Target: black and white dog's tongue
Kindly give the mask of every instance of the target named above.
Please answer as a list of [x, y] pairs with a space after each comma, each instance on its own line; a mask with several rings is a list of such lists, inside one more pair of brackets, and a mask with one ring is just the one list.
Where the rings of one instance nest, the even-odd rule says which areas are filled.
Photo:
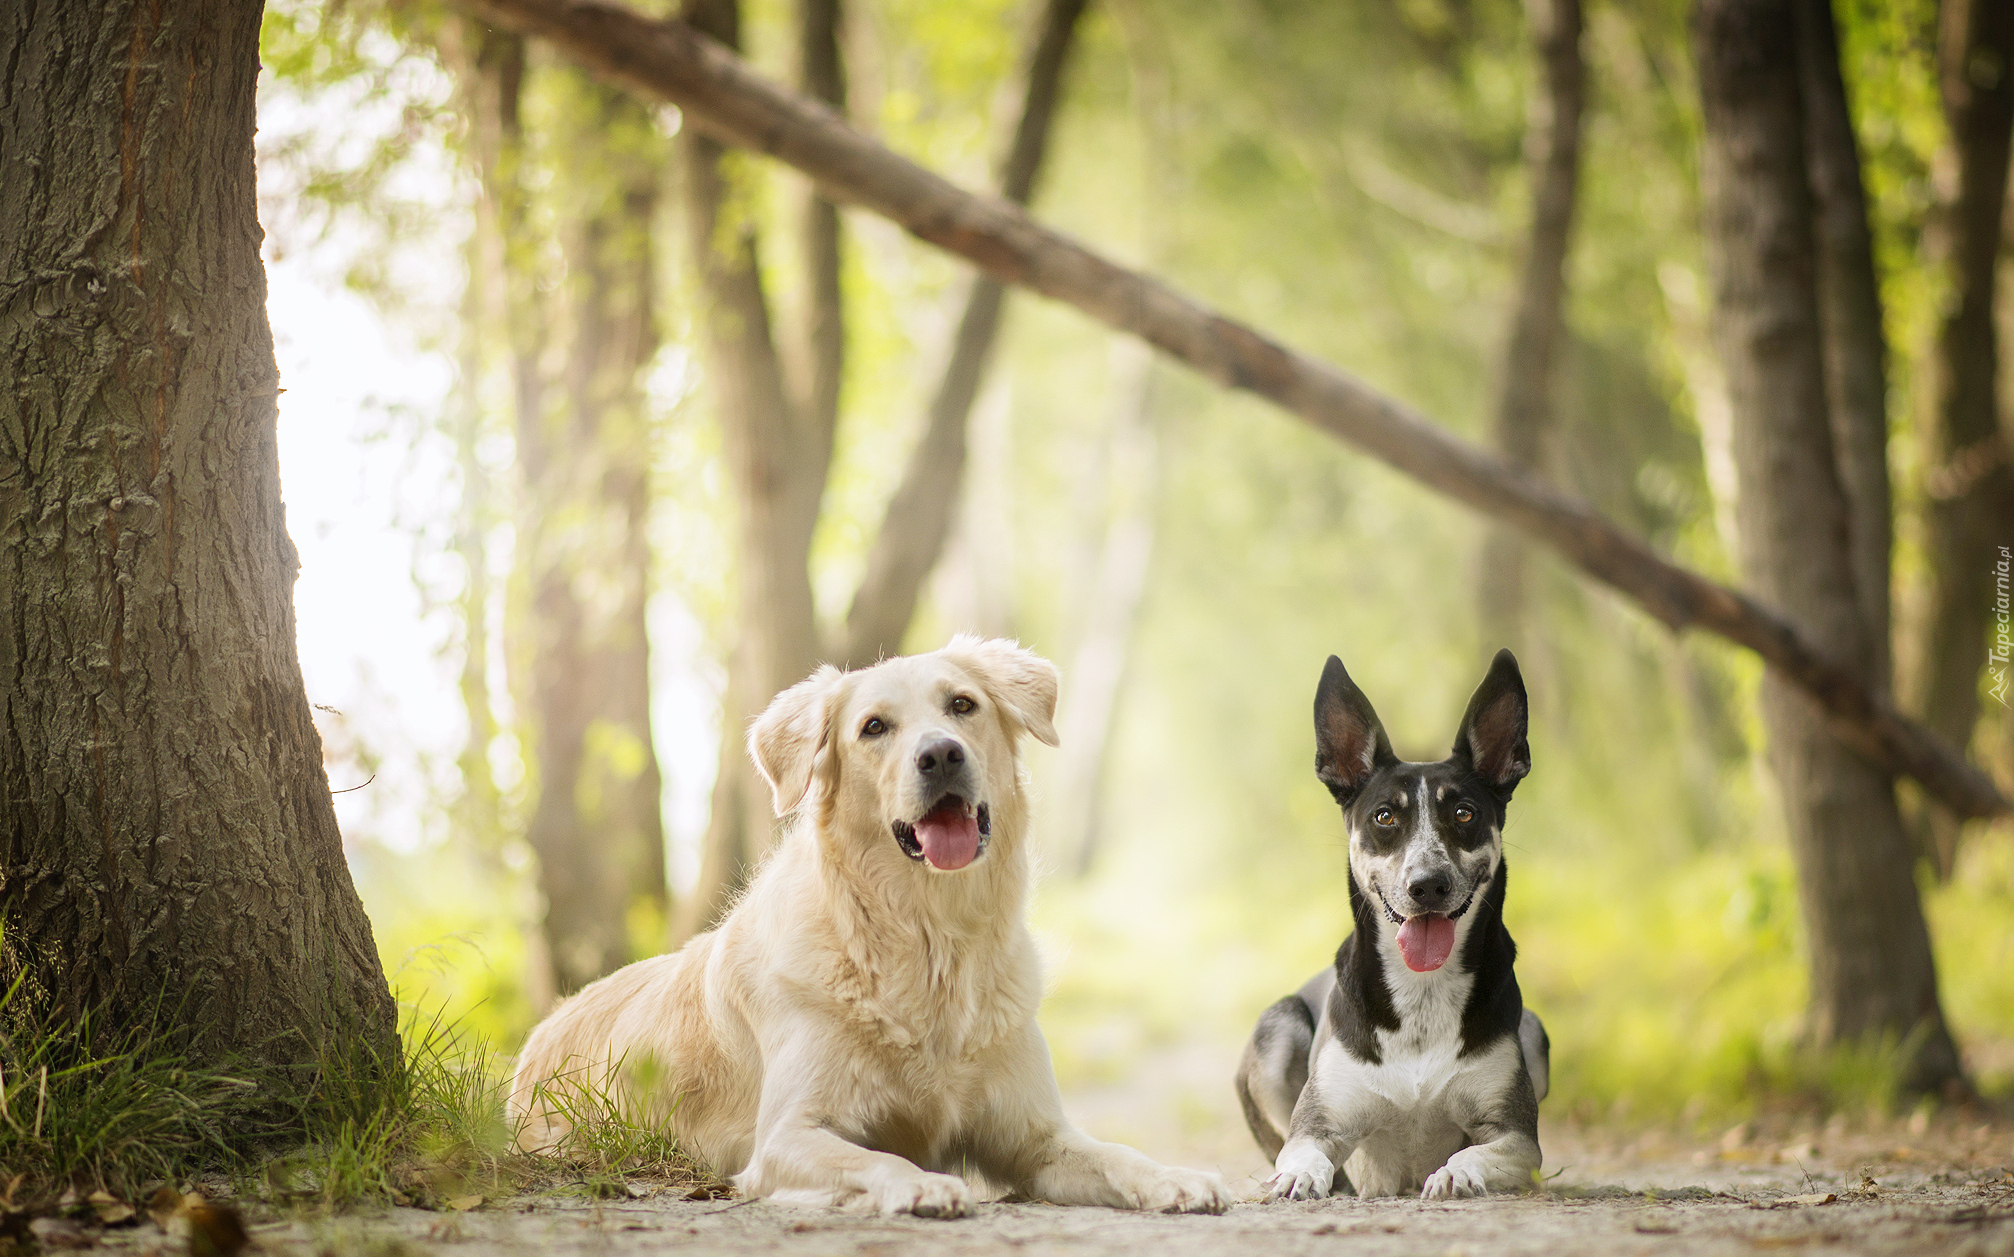
[[969, 815], [961, 801], [951, 798], [914, 823], [914, 833], [925, 859], [934, 867], [941, 870], [957, 870], [969, 865], [977, 856], [980, 834], [977, 816]]
[[1454, 921], [1444, 914], [1422, 914], [1407, 918], [1397, 931], [1397, 941], [1402, 957], [1409, 969], [1418, 972], [1430, 972], [1438, 969], [1446, 962], [1454, 946], [1456, 930]]

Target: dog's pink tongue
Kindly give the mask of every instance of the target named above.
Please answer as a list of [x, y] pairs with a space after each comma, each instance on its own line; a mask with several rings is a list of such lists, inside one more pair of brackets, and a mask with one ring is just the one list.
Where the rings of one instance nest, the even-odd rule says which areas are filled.
[[976, 818], [965, 814], [962, 806], [954, 805], [934, 810], [915, 823], [914, 832], [925, 857], [933, 867], [943, 870], [954, 870], [964, 868], [976, 858], [979, 842], [979, 831]]
[[1439, 914], [1423, 914], [1408, 918], [1397, 930], [1397, 942], [1407, 967], [1416, 972], [1429, 972], [1441, 967], [1451, 953], [1455, 939], [1455, 922], [1447, 916]]

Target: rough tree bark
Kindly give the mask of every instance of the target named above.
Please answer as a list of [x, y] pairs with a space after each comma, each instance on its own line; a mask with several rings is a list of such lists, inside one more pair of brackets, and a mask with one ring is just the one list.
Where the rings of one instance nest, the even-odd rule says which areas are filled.
[[[774, 823], [765, 791], [757, 788], [742, 745], [742, 727], [774, 694], [807, 674], [820, 656], [808, 556], [831, 459], [843, 333], [835, 317], [820, 328], [820, 317], [837, 315], [837, 220], [812, 206], [809, 252], [829, 264], [830, 293], [813, 280], [814, 378], [827, 393], [799, 393], [832, 409], [793, 405], [775, 342], [759, 264], [756, 226], [734, 188], [735, 179], [749, 177], [739, 158], [696, 127], [683, 132], [689, 246], [702, 312], [707, 379], [722, 423], [739, 518], [738, 606], [713, 797], [697, 885], [679, 906], [674, 932], [681, 938], [709, 926], [769, 845]], [[689, 0], [685, 20], [730, 48], [739, 44], [738, 0]], [[802, 15], [807, 24], [836, 16], [836, 8], [814, 2]], [[836, 59], [836, 39], [807, 34], [805, 48], [823, 44]], [[823, 225], [834, 233], [819, 242]]]
[[[1578, 192], [1581, 124], [1585, 97], [1585, 66], [1581, 49], [1583, 21], [1580, 0], [1526, 0], [1527, 22], [1539, 69], [1528, 96], [1525, 160], [1533, 197], [1533, 215], [1510, 332], [1506, 345], [1494, 426], [1495, 445], [1508, 461], [1525, 468], [1539, 468], [1546, 434], [1552, 423], [1556, 348], [1564, 328], [1565, 271]], [[1526, 601], [1525, 540], [1500, 527], [1487, 534], [1478, 584], [1480, 619], [1495, 646], [1510, 642], [1522, 651]]]
[[[1752, 588], [1796, 619], [1820, 650], [1864, 674], [1873, 654], [1856, 595], [1848, 498], [1841, 486], [1827, 401], [1815, 223], [1799, 76], [1783, 69], [1798, 64], [1798, 0], [1699, 0], [1692, 21], [1704, 116], [1702, 179], [1719, 342], [1734, 410], [1741, 564]], [[1772, 674], [1764, 679], [1763, 712], [1771, 759], [1786, 807], [1811, 958], [1811, 1025], [1818, 1043], [1862, 1044], [1886, 1035], [1910, 1046], [1907, 1083], [1922, 1089], [1960, 1080], [1958, 1057], [1941, 1015], [1934, 964], [1890, 775], [1840, 741], [1810, 698]]]
[[[2008, 181], [2010, 133], [2014, 133], [2014, 7], [2003, 0], [1945, 0], [1941, 14], [1941, 92], [1952, 144], [1939, 175], [1943, 200], [1930, 232], [1932, 252], [1949, 277], [1930, 365], [1929, 410], [1923, 423], [1926, 504], [1922, 518], [1925, 573], [1920, 610], [1908, 635], [1907, 704], [1930, 727], [1961, 749], [1971, 742], [1978, 720], [1980, 675], [1987, 658], [1997, 547], [2014, 539], [2014, 446], [2000, 421], [1997, 401], [1998, 351], [1994, 318], [1995, 279]], [[1956, 854], [1959, 826], [1954, 818], [1933, 811], [1927, 825], [1930, 853], [1947, 873]]]
[[1818, 276], [1828, 400], [1839, 479], [1849, 505], [1852, 571], [1867, 644], [1867, 683], [1877, 697], [1886, 698], [1890, 690], [1892, 506], [1888, 471], [1887, 344], [1859, 153], [1843, 76], [1831, 0], [1799, 0], [1799, 61], [1808, 172], [1816, 203]]
[[664, 876], [659, 774], [649, 725], [647, 635], [650, 430], [641, 377], [659, 347], [651, 291], [655, 276], [651, 231], [661, 175], [656, 132], [647, 110], [631, 96], [559, 66], [550, 147], [555, 168], [552, 189], [564, 275], [553, 311], [563, 354], [557, 379], [538, 409], [517, 415], [516, 458], [521, 480], [515, 553], [523, 587], [521, 716], [528, 732], [537, 795], [525, 836], [536, 854], [546, 906], [543, 929], [559, 994], [568, 993], [628, 961], [627, 914], [636, 896], [663, 904]]
[[275, 358], [265, 312], [253, 151], [259, 0], [193, 0], [172, 9], [120, 0], [75, 3], [7, 6], [0, 24], [0, 320], [0, 788], [5, 848], [0, 904], [8, 951], [65, 1016], [102, 1009], [104, 1027], [137, 1027], [164, 1013], [199, 1056], [238, 1052], [304, 1065], [361, 1047], [396, 1069], [395, 1009], [344, 856], [298, 660], [291, 592], [298, 560], [285, 528], [277, 455]]
[[[843, 657], [848, 666], [858, 667], [899, 652], [923, 585], [943, 551], [951, 527], [966, 464], [969, 419], [1001, 321], [1006, 288], [997, 278], [981, 273], [972, 280], [948, 360], [929, 407], [925, 430], [889, 503], [847, 616]], [[1045, 159], [1066, 61], [1086, 0], [1046, 0], [1027, 67], [1018, 122], [1000, 177], [1000, 196], [1017, 205], [1029, 205]]]
[[1249, 390], [1435, 491], [1543, 541], [1588, 576], [1611, 586], [1672, 629], [1700, 628], [1754, 652], [1780, 677], [1816, 698], [1840, 736], [1890, 769], [1916, 778], [1940, 802], [1965, 816], [2003, 815], [2010, 807], [1989, 778], [1936, 735], [1871, 694], [1857, 669], [1830, 657], [1779, 611], [1666, 560], [1581, 501], [1445, 432], [1420, 413], [1334, 367], [1307, 357], [1039, 224], [1011, 203], [972, 194], [891, 152], [834, 114], [774, 86], [748, 69], [732, 52], [684, 22], [655, 22], [604, 0], [457, 0], [464, 8], [544, 38], [593, 71], [638, 92], [681, 105], [690, 125], [799, 168], [836, 200], [867, 209], [1001, 279], [1071, 305], [1097, 322], [1134, 334], [1221, 386]]

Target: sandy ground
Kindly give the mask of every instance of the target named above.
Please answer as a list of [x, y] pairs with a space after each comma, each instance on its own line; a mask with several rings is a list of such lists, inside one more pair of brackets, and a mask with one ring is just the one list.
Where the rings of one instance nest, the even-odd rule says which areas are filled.
[[[1243, 1127], [1227, 1082], [1217, 1087], [1221, 1052], [1200, 1049], [1159, 1055], [1120, 1086], [1075, 1089], [1066, 1099], [1078, 1122], [1098, 1137], [1126, 1141], [1165, 1161], [1219, 1169], [1243, 1202], [1221, 1217], [1177, 1217], [1025, 1204], [984, 1204], [975, 1217], [951, 1221], [875, 1217], [754, 1202], [684, 1200], [636, 1183], [642, 1197], [602, 1202], [562, 1196], [488, 1203], [461, 1213], [385, 1208], [320, 1219], [284, 1220], [249, 1209], [258, 1250], [302, 1257], [511, 1254], [722, 1255], [1058, 1254], [1073, 1257], [1218, 1257], [1229, 1254], [1614, 1254], [1682, 1257], [1775, 1250], [2014, 1257], [2014, 1122], [1954, 1113], [1932, 1120], [1804, 1123], [1792, 1115], [1703, 1137], [1650, 1130], [1580, 1130], [1549, 1122], [1541, 1129], [1549, 1180], [1542, 1194], [1445, 1203], [1405, 1200], [1256, 1203], [1267, 1168]], [[150, 1226], [105, 1233], [106, 1247], [140, 1253], [182, 1251]]]

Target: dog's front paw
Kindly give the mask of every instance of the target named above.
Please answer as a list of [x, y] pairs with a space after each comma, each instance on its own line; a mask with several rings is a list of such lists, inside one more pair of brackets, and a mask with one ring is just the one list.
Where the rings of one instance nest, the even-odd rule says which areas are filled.
[[1230, 1206], [1230, 1194], [1221, 1176], [1215, 1173], [1168, 1167], [1156, 1167], [1157, 1172], [1131, 1187], [1127, 1194], [1132, 1198], [1132, 1207], [1145, 1211], [1172, 1213], [1197, 1213], [1220, 1214]]
[[1421, 1199], [1441, 1199], [1475, 1197], [1489, 1194], [1489, 1189], [1483, 1172], [1458, 1155], [1428, 1177], [1421, 1192]]
[[1321, 1199], [1328, 1195], [1334, 1180], [1334, 1166], [1319, 1149], [1305, 1145], [1285, 1149], [1276, 1163], [1276, 1172], [1265, 1184], [1267, 1201]]
[[975, 1203], [971, 1188], [958, 1176], [934, 1173], [923, 1173], [912, 1176], [902, 1176], [880, 1186], [873, 1193], [874, 1204], [884, 1214], [913, 1214], [920, 1217], [955, 1218], [970, 1215]]

